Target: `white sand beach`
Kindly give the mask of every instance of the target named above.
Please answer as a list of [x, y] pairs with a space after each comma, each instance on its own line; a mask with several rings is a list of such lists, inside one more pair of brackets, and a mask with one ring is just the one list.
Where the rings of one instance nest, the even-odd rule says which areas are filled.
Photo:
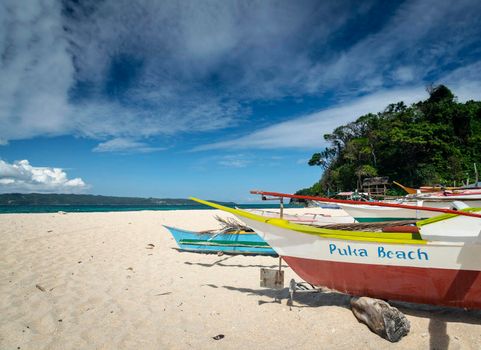
[[[0, 214], [0, 349], [295, 349], [481, 349], [481, 312], [468, 311], [401, 304], [392, 304], [405, 313], [411, 324], [410, 334], [394, 345], [372, 333], [365, 325], [359, 323], [349, 310], [349, 297], [338, 293], [305, 294], [297, 296], [292, 307], [287, 306], [287, 289], [275, 291], [259, 287], [259, 268], [264, 267], [277, 267], [278, 258], [255, 256], [223, 256], [178, 252], [175, 243], [162, 224], [194, 230], [216, 228], [218, 224], [213, 215], [228, 216], [216, 210], [156, 211], [50, 214]], [[284, 263], [286, 274], [285, 282], [297, 277]], [[212, 339], [219, 334], [225, 335], [221, 340]]]

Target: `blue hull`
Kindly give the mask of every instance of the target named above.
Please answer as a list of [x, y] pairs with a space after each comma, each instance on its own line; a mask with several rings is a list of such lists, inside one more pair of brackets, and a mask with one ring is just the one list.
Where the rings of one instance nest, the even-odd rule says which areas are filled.
[[203, 234], [191, 231], [188, 231], [172, 227], [164, 226], [173, 236], [180, 250], [208, 253], [215, 253], [220, 251], [229, 254], [242, 254], [265, 255], [278, 255], [260, 236], [255, 233], [239, 234], [220, 234], [216, 235], [210, 234]]

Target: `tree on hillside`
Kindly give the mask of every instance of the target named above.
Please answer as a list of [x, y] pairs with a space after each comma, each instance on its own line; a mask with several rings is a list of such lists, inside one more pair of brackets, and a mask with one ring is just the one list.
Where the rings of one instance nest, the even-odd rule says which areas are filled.
[[435, 184], [460, 184], [473, 169], [473, 163], [481, 163], [481, 101], [469, 101], [465, 103], [459, 103], [452, 92], [444, 85], [427, 87], [429, 98], [406, 107], [402, 101], [388, 105], [384, 111], [376, 114], [370, 113], [360, 117], [355, 121], [338, 127], [331, 133], [323, 136], [330, 145], [323, 150], [313, 154], [308, 163], [311, 166], [320, 166], [323, 171], [320, 183], [308, 189], [304, 189], [303, 193], [316, 194], [329, 191], [350, 190], [360, 187], [363, 177], [386, 176], [411, 186]]

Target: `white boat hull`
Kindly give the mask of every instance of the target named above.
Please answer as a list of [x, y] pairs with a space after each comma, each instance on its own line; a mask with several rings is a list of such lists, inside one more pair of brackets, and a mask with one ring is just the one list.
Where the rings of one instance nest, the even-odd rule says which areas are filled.
[[427, 211], [419, 210], [413, 210], [402, 208], [381, 207], [358, 204], [341, 204], [337, 204], [358, 222], [398, 220], [406, 220], [413, 219], [411, 220], [430, 218], [439, 215], [437, 212]]
[[317, 235], [306, 234], [250, 219], [242, 216], [237, 216], [248, 225], [254, 228], [262, 238], [272, 246], [276, 251], [301, 278], [314, 285], [332, 288], [349, 294], [423, 303], [481, 309], [481, 245], [461, 242], [429, 242], [425, 244], [395, 244], [323, 238]]

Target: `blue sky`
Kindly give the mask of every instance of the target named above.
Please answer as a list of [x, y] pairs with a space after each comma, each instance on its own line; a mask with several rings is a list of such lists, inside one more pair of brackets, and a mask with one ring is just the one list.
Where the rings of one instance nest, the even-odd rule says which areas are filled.
[[129, 196], [182, 197], [192, 196], [246, 202], [256, 199], [247, 193], [251, 188], [290, 192], [312, 185], [320, 176], [320, 169], [306, 165], [310, 156], [324, 147], [323, 135], [365, 113], [382, 111], [389, 103], [403, 101], [408, 104], [426, 98], [426, 84], [448, 84], [460, 101], [481, 98], [481, 4], [475, 0], [451, 2], [441, 1], [220, 1], [28, 1], [5, 0], [0, 6], [0, 192], [71, 192]]

